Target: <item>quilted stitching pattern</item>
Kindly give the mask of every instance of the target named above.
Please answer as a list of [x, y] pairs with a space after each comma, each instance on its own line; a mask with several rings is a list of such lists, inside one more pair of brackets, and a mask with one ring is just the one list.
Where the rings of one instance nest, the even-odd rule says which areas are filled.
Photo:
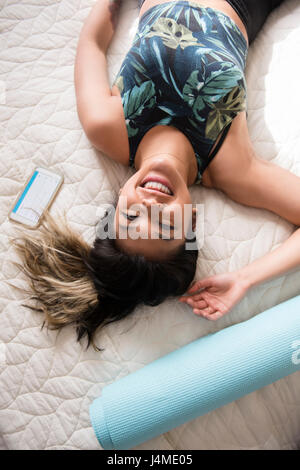
[[[123, 167], [95, 150], [86, 138], [77, 117], [73, 78], [74, 59], [80, 30], [94, 0], [39, 0], [39, 2], [4, 0], [0, 16], [0, 80], [1, 158], [0, 163], [1, 273], [0, 296], [0, 449], [99, 449], [88, 415], [88, 406], [105, 385], [137, 369], [163, 355], [201, 336], [247, 319], [271, 306], [299, 293], [300, 271], [278, 278], [252, 290], [232, 312], [217, 322], [209, 322], [192, 314], [190, 308], [170, 300], [155, 308], [141, 307], [122, 323], [109, 325], [96, 341], [106, 351], [97, 353], [76, 343], [73, 328], [59, 332], [40, 330], [43, 318], [21, 306], [26, 296], [20, 289], [26, 285], [24, 277], [11, 263], [16, 258], [8, 239], [15, 234], [15, 226], [8, 221], [7, 214], [27, 176], [38, 165], [61, 171], [65, 177], [65, 183], [52, 208], [52, 213], [65, 210], [71, 226], [82, 233], [89, 242], [93, 240], [98, 208], [104, 203], [111, 202], [122, 184], [132, 173], [131, 169]], [[300, 107], [298, 88], [300, 41], [300, 8], [297, 0], [289, 0], [273, 13], [249, 52], [247, 71], [249, 102], [249, 129], [256, 148], [262, 156], [300, 175], [300, 161], [299, 157], [300, 131], [297, 111]], [[300, 422], [299, 373], [278, 382], [171, 431], [138, 447], [142, 449], [295, 449], [300, 443]], [[229, 200], [221, 192], [192, 187], [191, 192], [194, 202], [205, 204], [205, 244], [199, 255], [197, 278], [238, 268], [269, 251], [287, 238], [294, 228], [289, 223], [266, 211], [244, 207]], [[118, 30], [109, 51], [109, 74], [112, 82], [133, 38], [137, 25], [137, 0], [127, 0], [123, 5]]]

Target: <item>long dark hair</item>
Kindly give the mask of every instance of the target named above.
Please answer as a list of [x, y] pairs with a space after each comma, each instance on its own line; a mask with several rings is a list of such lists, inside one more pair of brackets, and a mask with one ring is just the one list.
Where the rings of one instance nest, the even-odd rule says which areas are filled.
[[151, 261], [141, 255], [124, 253], [116, 246], [115, 239], [108, 238], [104, 239], [96, 238], [92, 247], [78, 234], [70, 229], [65, 220], [58, 222], [47, 212], [39, 231], [35, 233], [22, 234], [13, 242], [22, 260], [19, 266], [30, 280], [30, 299], [36, 301], [35, 305], [24, 305], [36, 311], [41, 312], [45, 315], [44, 323], [51, 329], [57, 329], [70, 324], [75, 325], [78, 341], [87, 336], [87, 348], [91, 343], [97, 350], [104, 351], [94, 344], [94, 335], [97, 329], [126, 317], [140, 304], [155, 306], [163, 302], [167, 297], [184, 295], [195, 275], [198, 250], [186, 250], [184, 242], [174, 254], [164, 261]]

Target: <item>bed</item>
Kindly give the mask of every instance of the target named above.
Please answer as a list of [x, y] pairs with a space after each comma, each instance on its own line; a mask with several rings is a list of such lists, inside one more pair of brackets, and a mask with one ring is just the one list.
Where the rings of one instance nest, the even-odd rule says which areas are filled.
[[[113, 201], [123, 183], [133, 174], [133, 170], [122, 166], [94, 149], [85, 135], [77, 117], [73, 75], [75, 53], [80, 30], [95, 0], [43, 0], [38, 2], [3, 0], [0, 15], [0, 134], [1, 156], [0, 162], [1, 272], [0, 297], [0, 449], [101, 449], [90, 423], [88, 407], [104, 386], [138, 369], [160, 357], [198, 338], [248, 319], [271, 307], [300, 293], [300, 269], [253, 288], [231, 312], [216, 322], [211, 322], [194, 315], [189, 307], [171, 299], [156, 307], [139, 307], [122, 322], [110, 324], [96, 338], [96, 343], [106, 350], [97, 352], [76, 342], [74, 329], [70, 327], [60, 331], [41, 330], [42, 317], [21, 305], [28, 296], [23, 290], [26, 285], [25, 277], [11, 262], [18, 259], [9, 241], [15, 235], [15, 226], [7, 218], [8, 211], [26, 179], [37, 165], [64, 173], [64, 184], [51, 209], [52, 214], [66, 212], [71, 227], [81, 233], [87, 241], [92, 242], [103, 205]], [[248, 85], [248, 118], [250, 133], [256, 149], [263, 158], [274, 162], [300, 176], [299, 74], [300, 68], [300, 6], [298, 0], [288, 0], [271, 14], [249, 52], [246, 73]], [[207, 449], [300, 449], [300, 373], [296, 373], [142, 444], [134, 449], [196, 450]], [[267, 211], [247, 207], [231, 201], [221, 192], [194, 186], [190, 188], [193, 202], [204, 204], [205, 231], [204, 244], [199, 253], [196, 278], [238, 269], [280, 245], [296, 229], [290, 223]], [[118, 28], [108, 53], [109, 76], [112, 83], [134, 35], [138, 22], [138, 0], [125, 0], [122, 6]]]

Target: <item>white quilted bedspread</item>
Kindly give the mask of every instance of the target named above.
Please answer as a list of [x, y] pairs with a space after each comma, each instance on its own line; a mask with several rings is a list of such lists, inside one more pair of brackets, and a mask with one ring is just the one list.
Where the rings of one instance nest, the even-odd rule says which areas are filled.
[[[65, 183], [51, 209], [52, 213], [66, 210], [70, 225], [92, 242], [101, 204], [111, 202], [124, 181], [132, 174], [132, 170], [114, 162], [94, 149], [83, 132], [77, 116], [73, 77], [75, 52], [82, 24], [95, 0], [0, 0], [0, 117], [1, 121], [0, 200], [1, 234], [0, 341], [0, 449], [100, 449], [89, 420], [88, 407], [105, 385], [200, 337], [249, 318], [276, 304], [300, 293], [300, 270], [270, 281], [252, 290], [232, 312], [215, 323], [194, 315], [188, 306], [169, 300], [157, 307], [137, 308], [131, 317], [107, 327], [97, 338], [97, 344], [106, 349], [99, 353], [76, 342], [73, 327], [60, 332], [41, 330], [42, 316], [21, 306], [26, 297], [22, 291], [14, 289], [26, 285], [24, 277], [11, 262], [16, 257], [8, 238], [14, 235], [15, 226], [7, 220], [8, 211], [29, 174], [38, 165], [64, 173]], [[300, 98], [299, 87], [300, 65], [300, 3], [296, 0], [287, 0], [279, 9], [273, 12], [249, 52], [247, 70], [249, 101], [249, 129], [256, 148], [262, 157], [275, 162], [300, 176]], [[300, 445], [300, 373], [290, 376], [141, 445], [135, 449], [295, 449]], [[220, 192], [199, 187], [191, 187], [194, 202], [205, 204], [205, 242], [199, 256], [197, 278], [239, 268], [276, 247], [292, 233], [294, 227], [274, 214], [234, 203]], [[136, 30], [138, 18], [137, 0], [126, 0], [122, 7], [118, 30], [109, 51], [109, 73], [112, 82]]]

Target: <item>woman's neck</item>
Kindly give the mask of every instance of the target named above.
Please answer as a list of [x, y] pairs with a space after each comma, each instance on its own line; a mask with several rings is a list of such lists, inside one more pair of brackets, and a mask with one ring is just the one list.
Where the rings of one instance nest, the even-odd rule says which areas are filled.
[[172, 126], [167, 126], [157, 125], [159, 126], [152, 127], [143, 137], [138, 147], [135, 157], [135, 167], [138, 171], [143, 166], [146, 160], [148, 164], [150, 158], [160, 155], [163, 155], [171, 161], [173, 166], [180, 172], [189, 187], [191, 185], [195, 182], [197, 175], [197, 162], [193, 148], [190, 142], [185, 135], [176, 128]]

